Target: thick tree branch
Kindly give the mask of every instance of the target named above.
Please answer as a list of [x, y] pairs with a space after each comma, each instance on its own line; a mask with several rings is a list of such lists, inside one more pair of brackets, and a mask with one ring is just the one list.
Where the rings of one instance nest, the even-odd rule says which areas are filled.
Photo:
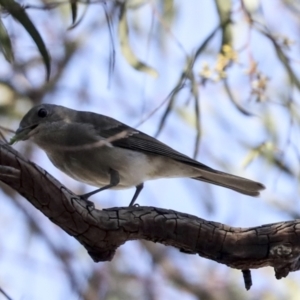
[[92, 259], [96, 262], [111, 260], [117, 248], [121, 245], [130, 240], [144, 239], [175, 247], [186, 253], [199, 255], [236, 269], [245, 270], [267, 266], [274, 267], [277, 280], [287, 276], [290, 271], [297, 271], [300, 267], [300, 220], [265, 225], [249, 228], [234, 228], [217, 222], [207, 221], [191, 215], [174, 211], [152, 207], [119, 207], [102, 210], [86, 208], [86, 202], [75, 195], [40, 167], [25, 159], [17, 151], [0, 141], [0, 180], [8, 185], [22, 195], [53, 222], [79, 241], [87, 250]]

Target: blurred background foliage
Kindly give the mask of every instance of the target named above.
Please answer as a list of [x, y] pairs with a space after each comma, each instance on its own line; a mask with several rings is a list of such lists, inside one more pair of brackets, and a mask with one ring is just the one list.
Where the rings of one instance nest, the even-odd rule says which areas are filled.
[[[187, 0], [127, 0], [122, 1], [80, 0], [59, 1], [47, 0], [20, 1], [0, 0], [1, 17], [0, 22], [0, 112], [1, 132], [7, 138], [11, 138], [11, 130], [15, 130], [21, 117], [34, 105], [45, 102], [106, 114], [157, 137], [176, 149], [213, 167], [262, 182], [268, 187], [260, 198], [254, 199], [202, 183], [180, 179], [148, 182], [138, 204], [170, 208], [234, 226], [244, 227], [299, 218], [299, 162], [300, 112], [299, 108], [300, 18], [300, 2], [289, 0]], [[195, 256], [184, 254], [173, 248], [142, 241], [128, 243], [119, 249], [112, 262], [94, 264], [78, 243], [53, 224], [8, 187], [1, 185], [0, 234], [0, 299], [5, 291], [12, 299], [248, 299], [300, 299], [299, 274], [290, 274], [287, 278], [276, 282], [272, 268], [265, 268], [252, 272], [254, 287], [247, 293], [244, 288], [241, 272]], [[42, 166], [75, 192], [82, 193], [92, 188], [74, 181], [55, 169], [43, 153], [27, 141], [16, 146], [24, 155]], [[132, 195], [131, 191], [103, 192], [92, 199], [98, 208], [126, 205]]]

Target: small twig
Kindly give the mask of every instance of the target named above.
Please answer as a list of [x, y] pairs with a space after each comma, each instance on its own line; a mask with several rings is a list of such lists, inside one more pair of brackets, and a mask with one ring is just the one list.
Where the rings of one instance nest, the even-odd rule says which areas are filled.
[[0, 289], [0, 293], [1, 293], [5, 296], [7, 300], [12, 300], [12, 299], [1, 287]]
[[252, 284], [251, 271], [248, 269], [244, 269], [246, 270], [242, 270], [243, 278], [244, 278], [244, 282], [246, 290], [249, 290], [251, 288]]
[[15, 130], [13, 130], [9, 128], [5, 127], [1, 125], [0, 126], [0, 130], [6, 131], [11, 133], [15, 133]]

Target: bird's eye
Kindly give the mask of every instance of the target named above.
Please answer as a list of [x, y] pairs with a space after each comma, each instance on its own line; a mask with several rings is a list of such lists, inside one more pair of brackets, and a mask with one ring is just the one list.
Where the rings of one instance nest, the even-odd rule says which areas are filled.
[[46, 117], [48, 113], [46, 109], [42, 108], [40, 110], [39, 108], [37, 115], [38, 113], [38, 117], [42, 118]]

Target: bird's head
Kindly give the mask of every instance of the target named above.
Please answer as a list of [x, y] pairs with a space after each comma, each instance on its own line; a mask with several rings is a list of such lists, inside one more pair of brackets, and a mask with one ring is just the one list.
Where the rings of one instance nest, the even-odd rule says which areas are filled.
[[26, 140], [30, 138], [35, 136], [44, 126], [50, 125], [56, 122], [63, 121], [63, 120], [67, 121], [67, 115], [64, 107], [50, 104], [42, 104], [36, 106], [29, 110], [26, 114], [22, 119], [18, 128], [15, 134], [11, 139], [9, 143], [11, 145], [21, 140]]

